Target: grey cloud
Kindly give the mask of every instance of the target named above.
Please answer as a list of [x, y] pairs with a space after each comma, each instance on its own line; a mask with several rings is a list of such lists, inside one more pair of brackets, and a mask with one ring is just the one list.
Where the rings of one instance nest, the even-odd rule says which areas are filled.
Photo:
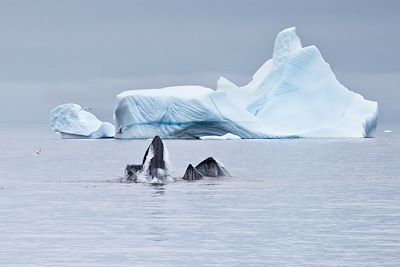
[[[304, 45], [316, 44], [343, 84], [373, 100], [379, 100], [382, 121], [397, 121], [399, 95], [397, 88], [400, 72], [398, 47], [400, 32], [400, 1], [389, 1], [314, 1], [308, 0], [260, 1], [248, 0], [184, 1], [72, 0], [64, 1], [38, 0], [34, 1], [0, 0], [0, 88], [2, 95], [0, 102], [0, 122], [47, 122], [49, 108], [60, 103], [71, 101], [93, 106], [100, 118], [111, 120], [115, 94], [125, 89], [157, 87], [180, 84], [197, 84], [214, 87], [219, 75], [223, 75], [239, 84], [245, 84], [257, 68], [271, 56], [276, 33], [287, 27], [296, 26]], [[31, 112], [18, 111], [11, 113], [3, 111], [14, 107], [12, 103], [21, 103], [21, 99], [25, 106]]]

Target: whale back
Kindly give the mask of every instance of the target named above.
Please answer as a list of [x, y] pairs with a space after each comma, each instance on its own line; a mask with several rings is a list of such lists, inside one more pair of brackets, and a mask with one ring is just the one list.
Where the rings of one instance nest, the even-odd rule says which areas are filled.
[[195, 168], [191, 165], [193, 164], [189, 164], [184, 175], [182, 179], [189, 181], [199, 180], [203, 179], [203, 175]]
[[196, 167], [196, 169], [204, 176], [210, 177], [229, 176], [229, 174], [227, 170], [219, 163], [212, 157], [210, 157], [200, 162]]

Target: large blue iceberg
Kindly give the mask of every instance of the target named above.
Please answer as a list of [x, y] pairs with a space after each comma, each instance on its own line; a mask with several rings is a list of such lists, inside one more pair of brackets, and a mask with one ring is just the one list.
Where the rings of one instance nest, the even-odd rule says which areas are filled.
[[296, 34], [295, 28], [288, 28], [277, 35], [272, 58], [265, 63], [254, 75], [252, 81], [245, 86], [239, 87], [222, 77], [218, 81], [217, 90], [198, 86], [182, 86], [140, 90], [125, 91], [118, 95], [115, 111], [115, 138], [151, 138], [156, 135], [165, 138], [199, 138], [203, 136], [222, 136], [228, 133], [244, 138], [280, 138], [303, 137], [373, 137], [377, 125], [378, 107], [376, 102], [365, 100], [362, 96], [347, 89], [337, 80], [328, 63], [325, 62], [316, 46], [303, 47], [299, 38]]
[[114, 137], [115, 130], [114, 126], [110, 123], [101, 121], [94, 115], [83, 108], [79, 105], [71, 103], [60, 105], [51, 110], [50, 115], [50, 125], [55, 132], [60, 132], [63, 139], [85, 139], [110, 138]]

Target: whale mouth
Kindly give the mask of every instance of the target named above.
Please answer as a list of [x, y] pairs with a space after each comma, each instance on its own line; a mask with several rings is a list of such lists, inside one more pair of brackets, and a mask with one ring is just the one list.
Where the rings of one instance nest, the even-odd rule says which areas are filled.
[[174, 180], [170, 175], [169, 169], [170, 169], [169, 157], [168, 156], [168, 151], [159, 136], [155, 136], [145, 152], [143, 159], [141, 164], [128, 164], [125, 169], [125, 176], [122, 182], [134, 182], [138, 183], [161, 184], [165, 184]]
[[[129, 182], [138, 183], [146, 183], [154, 185], [163, 185], [178, 180], [170, 175], [170, 164], [168, 151], [159, 136], [155, 136], [145, 152], [142, 162], [142, 164], [128, 164], [125, 169], [125, 176], [121, 180], [121, 182], [131, 183]], [[205, 177], [209, 177], [213, 178], [217, 177], [230, 176], [230, 175], [223, 165], [212, 157], [208, 157], [194, 167], [192, 164], [189, 164], [185, 172], [184, 176], [179, 178], [183, 180], [190, 181], [201, 180]]]

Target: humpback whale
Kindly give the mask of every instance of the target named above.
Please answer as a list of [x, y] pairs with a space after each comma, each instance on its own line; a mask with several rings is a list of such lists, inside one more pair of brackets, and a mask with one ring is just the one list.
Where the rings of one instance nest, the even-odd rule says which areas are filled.
[[212, 157], [208, 157], [208, 158], [199, 163], [196, 167], [196, 168], [203, 176], [212, 177], [226, 176], [230, 176], [229, 172], [219, 163]]
[[191, 181], [203, 179], [203, 175], [195, 168], [194, 168], [192, 164], [189, 164], [184, 175], [182, 179], [189, 181]]
[[192, 164], [189, 164], [183, 177], [181, 178], [184, 180], [190, 181], [199, 180], [203, 179], [203, 177], [213, 177], [230, 176], [229, 172], [224, 168], [224, 166], [213, 158], [212, 157], [208, 157], [208, 158], [199, 163], [195, 168]]
[[146, 151], [141, 164], [127, 164], [125, 171], [125, 175], [126, 181], [138, 182], [142, 181], [146, 181], [152, 183], [165, 183], [169, 175], [168, 158], [168, 152], [159, 136], [155, 136]]
[[142, 163], [145, 174], [154, 178], [165, 178], [167, 169], [166, 167], [166, 163], [164, 158], [167, 152], [161, 139], [158, 135], [156, 135], [147, 149], [144, 156]]
[[[159, 136], [155, 136], [146, 151], [141, 164], [128, 164], [125, 169], [125, 177], [120, 181], [131, 182], [145, 182], [153, 184], [164, 184], [170, 181], [174, 181], [169, 172], [170, 170], [168, 158], [168, 152], [161, 139]], [[230, 176], [229, 172], [225, 169], [223, 165], [217, 161], [213, 157], [209, 157], [201, 162], [195, 167], [191, 164], [189, 164], [182, 179], [188, 181], [200, 180], [204, 177], [211, 177]]]

